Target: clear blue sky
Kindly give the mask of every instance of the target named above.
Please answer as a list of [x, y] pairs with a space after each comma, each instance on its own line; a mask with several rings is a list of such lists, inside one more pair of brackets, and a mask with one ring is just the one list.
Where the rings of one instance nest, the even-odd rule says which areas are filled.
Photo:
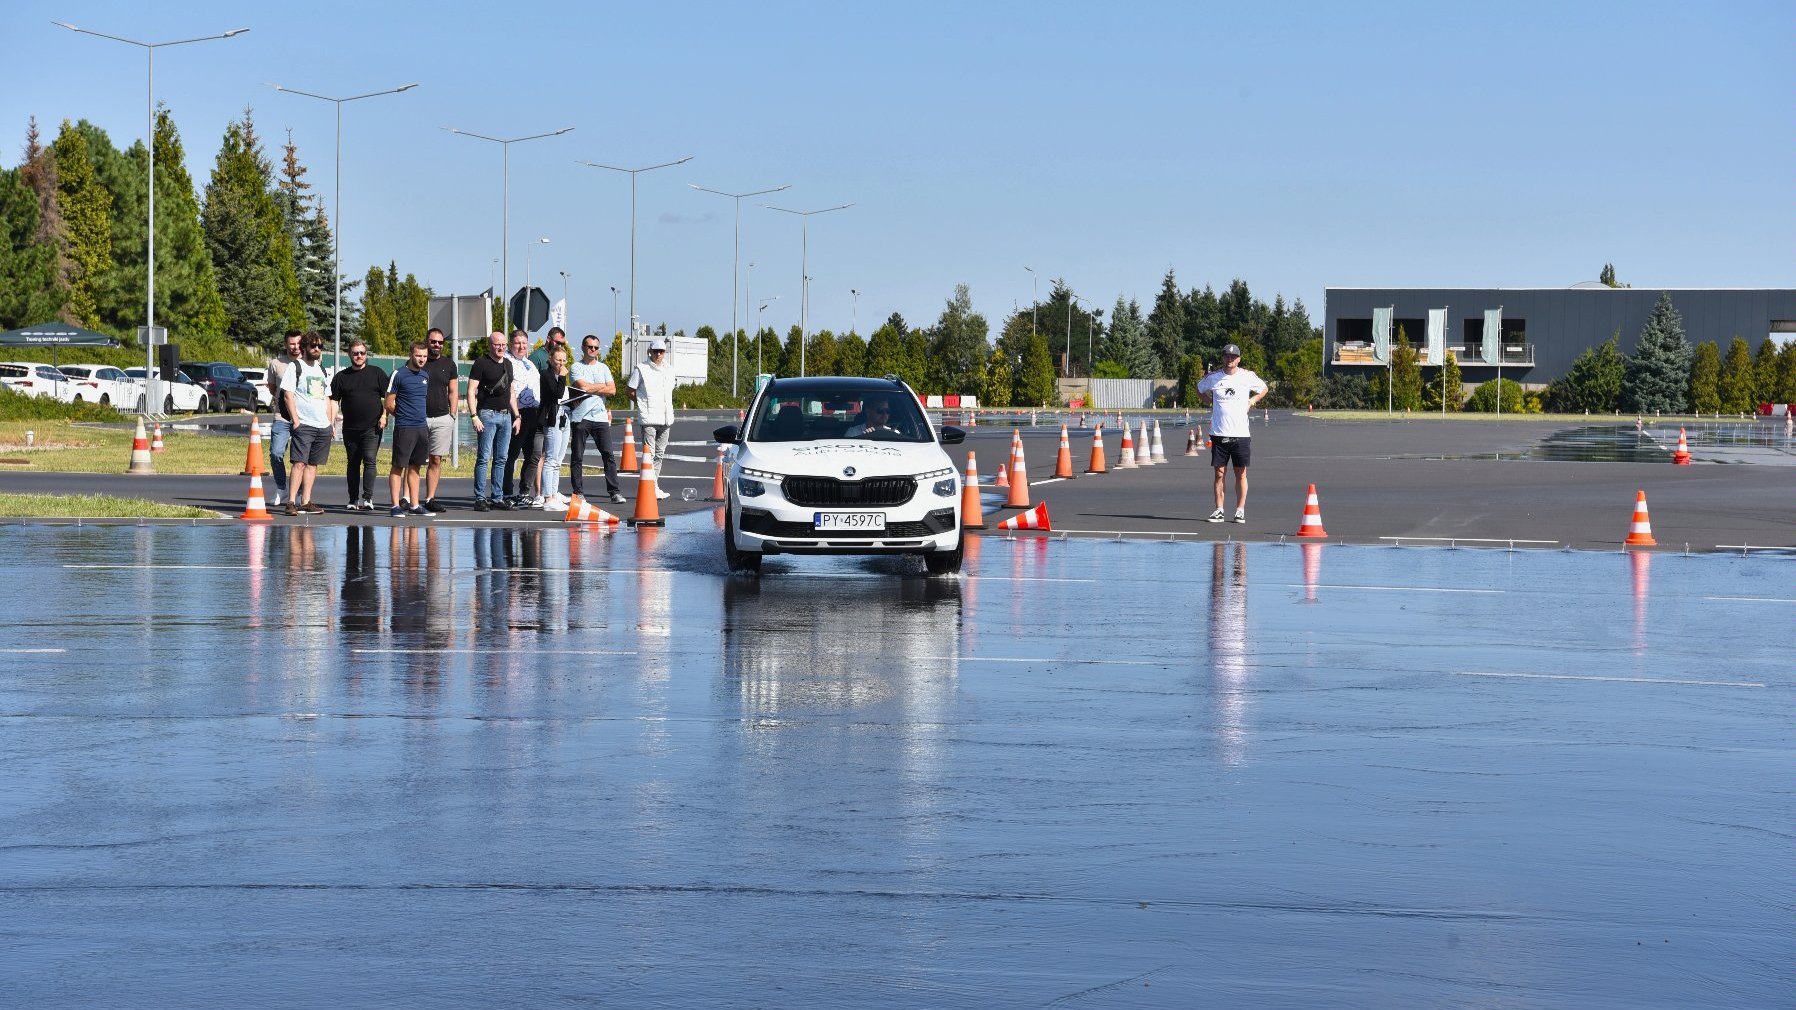
[[[1259, 295], [1301, 297], [1320, 320], [1324, 286], [1555, 286], [1593, 278], [1607, 260], [1634, 286], [1791, 286], [1793, 84], [1790, 7], [1780, 3], [1514, 3], [1497, 10], [1436, 4], [1188, 3], [631, 4], [311, 2], [279, 5], [11, 0], [0, 13], [15, 58], [0, 74], [0, 125], [15, 138], [3, 162], [16, 164], [28, 114], [47, 124], [86, 116], [125, 147], [145, 129], [142, 51], [54, 28], [50, 19], [152, 41], [250, 26], [244, 37], [160, 51], [155, 85], [181, 128], [193, 176], [204, 185], [225, 124], [248, 103], [271, 146], [291, 128], [316, 185], [330, 196], [332, 107], [271, 91], [263, 82], [346, 95], [418, 80], [417, 90], [345, 108], [345, 272], [392, 259], [441, 293], [484, 291], [501, 244], [500, 150], [438, 129], [444, 125], [509, 137], [574, 125], [571, 135], [513, 147], [511, 186], [512, 287], [521, 285], [525, 242], [546, 235], [532, 278], [560, 298], [560, 270], [571, 272], [573, 329], [610, 328], [610, 286], [627, 287], [629, 179], [574, 164], [577, 159], [640, 165], [692, 154], [690, 164], [640, 177], [637, 301], [643, 319], [691, 330], [730, 322], [731, 201], [688, 190], [688, 182], [734, 191], [790, 182], [778, 201], [798, 209], [857, 203], [811, 222], [812, 328], [847, 329], [855, 287], [863, 334], [892, 310], [930, 323], [958, 281], [994, 325], [1031, 291], [1027, 264], [1108, 309], [1119, 292], [1150, 303], [1169, 265], [1185, 287], [1243, 277]], [[799, 221], [743, 203], [742, 249], [757, 295], [783, 295], [765, 317], [782, 330], [798, 320]]]

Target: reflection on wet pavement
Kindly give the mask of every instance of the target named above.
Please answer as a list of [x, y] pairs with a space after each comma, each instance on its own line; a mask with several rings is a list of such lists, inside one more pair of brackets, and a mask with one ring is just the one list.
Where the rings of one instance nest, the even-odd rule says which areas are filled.
[[[1520, 458], [1554, 461], [1665, 463], [1677, 444], [1680, 427], [1655, 420], [1638, 428], [1633, 423], [1572, 428], [1554, 433]], [[1773, 465], [1796, 465], [1796, 443], [1781, 422], [1760, 421], [1724, 424], [1706, 423], [1685, 427], [1686, 441], [1697, 462]]]
[[770, 559], [761, 579], [725, 576], [714, 533], [609, 534], [579, 530], [278, 527], [17, 529], [2, 574], [20, 588], [0, 639], [0, 990], [19, 1006], [465, 1005], [1068, 1006], [1762, 1006], [1786, 1001], [1796, 977], [1789, 958], [1791, 641], [1796, 608], [1788, 558], [985, 539], [969, 549], [966, 579], [925, 580], [907, 560]]

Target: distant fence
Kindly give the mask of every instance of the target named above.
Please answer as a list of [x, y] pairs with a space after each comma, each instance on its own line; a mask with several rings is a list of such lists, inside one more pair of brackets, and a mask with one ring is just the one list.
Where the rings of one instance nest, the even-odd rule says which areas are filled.
[[1150, 408], [1154, 406], [1155, 382], [1149, 379], [1111, 379], [1095, 378], [1090, 380], [1092, 409], [1131, 409]]

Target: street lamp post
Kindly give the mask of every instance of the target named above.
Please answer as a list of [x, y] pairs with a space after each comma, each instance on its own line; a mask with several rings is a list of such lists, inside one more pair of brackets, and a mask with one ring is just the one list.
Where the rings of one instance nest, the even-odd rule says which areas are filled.
[[502, 278], [503, 290], [498, 294], [502, 305], [502, 319], [508, 319], [509, 277], [509, 147], [515, 143], [558, 136], [573, 131], [573, 126], [549, 132], [513, 138], [497, 138], [449, 127], [442, 127], [448, 132], [501, 145], [503, 153], [503, 163]]
[[147, 416], [159, 412], [160, 400], [154, 394], [160, 391], [157, 381], [155, 354], [155, 175], [154, 53], [156, 49], [205, 41], [227, 39], [248, 32], [249, 28], [239, 28], [215, 35], [152, 43], [80, 28], [63, 22], [51, 21], [56, 25], [77, 33], [90, 35], [140, 47], [145, 50], [147, 59], [146, 115], [147, 129], [145, 141], [148, 155], [148, 189], [146, 270], [147, 274], [145, 344], [146, 359], [145, 388], [142, 413]]
[[756, 343], [757, 365], [757, 376], [764, 373], [764, 368], [761, 348], [762, 344], [760, 335], [764, 327], [763, 317], [765, 309], [774, 301], [781, 297], [776, 295], [768, 298], [766, 302], [761, 304], [757, 313], [757, 334]]
[[1063, 378], [1071, 378], [1070, 340], [1073, 302], [1073, 298], [1069, 290], [1068, 297], [1067, 315], [1065, 335], [1066, 341], [1066, 354], [1063, 366]]
[[636, 273], [636, 189], [636, 176], [641, 173], [679, 165], [692, 160], [692, 156], [685, 156], [673, 161], [633, 169], [585, 161], [577, 161], [582, 165], [625, 173], [630, 176], [631, 184], [630, 276], [629, 281], [629, 316], [632, 322], [632, 329], [625, 342], [623, 367], [627, 370], [634, 366], [634, 344], [637, 315], [635, 307]]
[[1032, 267], [1024, 266], [1025, 270], [1031, 274], [1032, 282], [1032, 328], [1031, 333], [1032, 337], [1036, 334], [1039, 300], [1038, 276]]
[[618, 302], [619, 290], [617, 286], [613, 285], [609, 287], [614, 297], [613, 328], [614, 340], [618, 334], [617, 324], [618, 320]]
[[[1088, 344], [1087, 367], [1087, 379], [1091, 378], [1093, 362], [1092, 357], [1092, 331], [1093, 315], [1088, 310]], [[1069, 292], [1069, 332], [1070, 330], [1070, 305], [1083, 300]], [[1069, 345], [1068, 369], [1070, 378], [1070, 343]]]
[[545, 236], [526, 244], [526, 267], [523, 306], [523, 320], [517, 325], [528, 334], [531, 330], [529, 317], [531, 300], [530, 263], [531, 254], [535, 246], [539, 244], [545, 245], [550, 243], [550, 239]]
[[739, 330], [737, 312], [738, 303], [736, 285], [739, 274], [740, 252], [740, 201], [745, 197], [764, 195], [782, 191], [790, 188], [789, 183], [772, 188], [744, 193], [729, 193], [688, 183], [693, 189], [731, 198], [735, 206], [735, 227], [734, 254], [732, 272], [732, 396], [739, 396], [738, 372], [737, 363], [739, 356], [737, 337]]
[[333, 256], [334, 326], [333, 366], [341, 368], [341, 342], [342, 332], [341, 295], [342, 291], [341, 248], [343, 217], [341, 206], [341, 151], [342, 109], [344, 104], [368, 98], [400, 93], [418, 87], [416, 82], [390, 89], [342, 98], [334, 98], [269, 83], [275, 90], [333, 103], [335, 107], [336, 136], [335, 169], [333, 207], [334, 220], [333, 225], [334, 252]]
[[561, 324], [565, 330], [566, 321], [567, 302], [569, 298], [569, 285], [570, 275], [568, 271], [563, 270], [559, 272], [564, 284], [564, 296], [562, 301], [564, 318]]
[[855, 205], [851, 203], [809, 211], [800, 211], [763, 204], [763, 208], [800, 216], [803, 223], [801, 234], [801, 319], [799, 340], [800, 356], [800, 376], [805, 375], [805, 346], [807, 337], [808, 319], [808, 220], [810, 216], [846, 209]]
[[858, 317], [858, 297], [859, 293], [858, 289], [851, 289], [852, 302], [851, 305], [851, 334], [857, 333]]

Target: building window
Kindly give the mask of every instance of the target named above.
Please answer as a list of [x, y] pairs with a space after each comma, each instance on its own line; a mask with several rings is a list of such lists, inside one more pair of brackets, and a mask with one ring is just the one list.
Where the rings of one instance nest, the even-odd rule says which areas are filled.
[[1372, 322], [1371, 318], [1351, 319], [1342, 318], [1336, 320], [1336, 344], [1341, 345], [1370, 346], [1372, 341]]

